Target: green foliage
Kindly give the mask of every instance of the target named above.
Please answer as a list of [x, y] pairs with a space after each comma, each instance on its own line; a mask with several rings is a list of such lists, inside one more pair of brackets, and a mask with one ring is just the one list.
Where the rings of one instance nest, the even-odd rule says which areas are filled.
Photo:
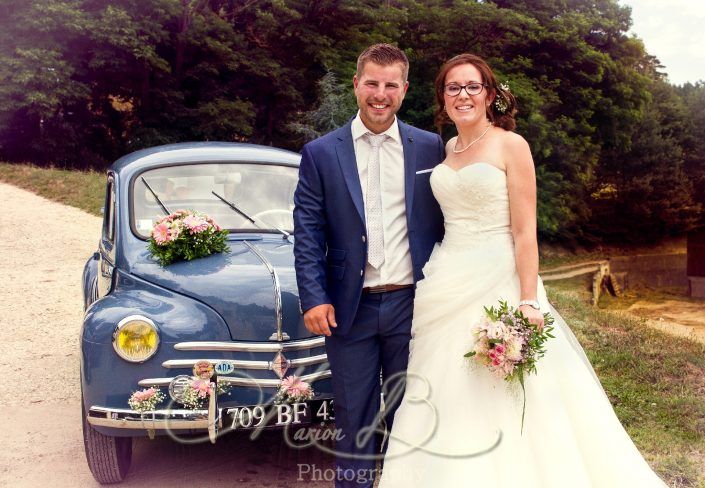
[[[695, 84], [688, 83], [676, 89], [677, 94], [682, 98], [685, 115], [683, 122], [683, 131], [680, 139], [683, 152], [683, 169], [692, 185], [695, 204], [705, 211], [705, 144], [705, 96], [705, 82], [701, 81]], [[700, 227], [705, 226], [705, 212], [701, 211], [696, 225]]]
[[634, 132], [629, 147], [612, 149], [615, 158], [609, 164], [601, 165], [598, 170], [598, 182], [591, 198], [594, 211], [592, 226], [602, 234], [603, 240], [621, 242], [637, 242], [652, 241], [656, 237], [674, 234], [692, 229], [696, 224], [702, 208], [694, 199], [692, 184], [684, 170], [683, 150], [680, 142], [685, 134], [685, 111], [682, 101], [676, 94], [674, 88], [659, 80], [655, 80], [651, 87], [652, 98], [645, 104], [643, 112], [633, 127]]
[[300, 116], [300, 122], [293, 122], [289, 125], [293, 131], [302, 135], [305, 141], [313, 140], [345, 124], [357, 111], [356, 100], [348, 85], [338, 83], [337, 78], [333, 72], [327, 72], [319, 82], [320, 103], [317, 108]]
[[384, 41], [398, 44], [410, 57], [410, 86], [399, 117], [421, 128], [435, 131], [433, 81], [442, 62], [463, 51], [485, 56], [501, 81], [508, 81], [520, 104], [516, 130], [530, 142], [537, 168], [539, 231], [543, 239], [563, 242], [634, 239], [649, 241], [705, 224], [702, 209], [705, 205], [705, 89], [702, 83], [675, 88], [665, 83], [658, 60], [647, 53], [640, 39], [626, 35], [631, 23], [630, 10], [614, 0], [496, 0], [490, 3], [467, 0], [398, 0], [394, 2], [274, 0], [28, 0], [24, 2], [0, 0], [0, 158], [81, 169], [102, 168], [124, 153], [149, 146], [188, 140], [247, 141], [298, 150], [304, 142], [342, 124], [356, 111], [350, 87], [357, 56], [368, 44]]

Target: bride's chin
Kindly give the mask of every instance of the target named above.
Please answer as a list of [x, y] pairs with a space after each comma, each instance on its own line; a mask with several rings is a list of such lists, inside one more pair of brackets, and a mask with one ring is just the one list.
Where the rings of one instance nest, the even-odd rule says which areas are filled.
[[476, 127], [482, 125], [486, 125], [486, 119], [481, 118], [472, 116], [474, 117], [456, 117], [452, 118], [452, 119], [457, 128], [471, 128]]

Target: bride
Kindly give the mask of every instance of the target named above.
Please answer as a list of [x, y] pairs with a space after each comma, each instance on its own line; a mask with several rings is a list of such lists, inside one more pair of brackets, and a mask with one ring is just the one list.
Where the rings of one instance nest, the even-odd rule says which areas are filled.
[[[424, 268], [425, 279], [417, 283], [406, 391], [395, 416], [379, 488], [407, 487], [516, 487], [556, 488], [665, 487], [641, 456], [617, 418], [582, 349], [567, 326], [548, 303], [538, 272], [538, 254], [536, 230], [536, 192], [534, 166], [528, 143], [513, 131], [516, 100], [506, 87], [499, 86], [489, 66], [476, 55], [462, 54], [444, 64], [435, 82], [439, 121], [451, 119], [460, 134], [448, 142], [446, 159], [431, 174], [431, 187], [444, 213], [445, 237]], [[484, 315], [483, 306], [497, 305], [500, 298], [519, 308], [534, 324], [543, 327], [543, 312], [550, 311], [556, 319], [553, 339], [546, 342], [546, 354], [537, 364], [538, 373], [526, 379], [526, 412], [522, 431], [522, 394], [482, 367], [470, 365], [464, 354], [471, 350], [473, 339], [469, 330]]]

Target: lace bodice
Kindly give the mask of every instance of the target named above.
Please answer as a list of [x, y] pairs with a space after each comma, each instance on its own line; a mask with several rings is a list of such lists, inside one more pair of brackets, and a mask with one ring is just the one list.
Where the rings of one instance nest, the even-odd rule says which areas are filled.
[[431, 186], [435, 197], [439, 203], [443, 212], [445, 224], [445, 234], [444, 243], [461, 243], [494, 236], [511, 236], [509, 202], [505, 172], [493, 165], [482, 161], [465, 166], [457, 171], [445, 164], [438, 164], [431, 175]]

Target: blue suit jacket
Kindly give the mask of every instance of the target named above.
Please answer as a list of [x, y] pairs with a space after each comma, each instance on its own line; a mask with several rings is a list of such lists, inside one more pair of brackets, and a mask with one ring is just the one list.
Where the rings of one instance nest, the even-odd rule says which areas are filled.
[[[337, 327], [331, 332], [343, 335], [350, 329], [360, 300], [367, 257], [367, 244], [363, 197], [355, 155], [350, 121], [344, 126], [307, 144], [303, 148], [299, 174], [299, 180], [294, 199], [295, 266], [302, 311], [321, 304], [332, 304], [335, 309]], [[430, 185], [430, 170], [445, 158], [444, 145], [439, 136], [413, 127], [398, 121], [404, 151], [405, 194], [408, 235], [415, 282], [423, 278], [422, 270], [435, 244], [443, 238], [443, 217], [438, 204], [433, 196]]]

